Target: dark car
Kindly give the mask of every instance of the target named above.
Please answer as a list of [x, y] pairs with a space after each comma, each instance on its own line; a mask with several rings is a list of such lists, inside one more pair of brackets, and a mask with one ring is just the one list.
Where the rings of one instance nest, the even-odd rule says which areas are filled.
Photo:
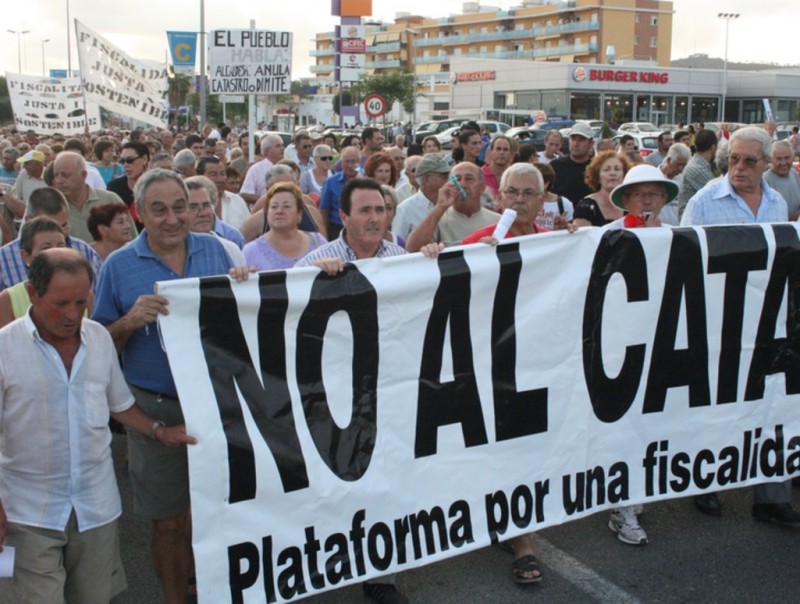
[[[510, 129], [506, 135], [517, 140], [520, 145], [528, 144], [534, 146], [538, 153], [544, 152], [545, 146], [545, 138], [550, 130], [548, 129], [519, 127]], [[568, 137], [564, 136], [562, 142], [561, 153], [565, 155], [569, 153], [569, 144]]]

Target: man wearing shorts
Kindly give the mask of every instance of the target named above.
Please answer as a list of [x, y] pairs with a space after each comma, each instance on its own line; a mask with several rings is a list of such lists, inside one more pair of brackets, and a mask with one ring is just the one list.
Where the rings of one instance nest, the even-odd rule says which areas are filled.
[[[135, 240], [109, 257], [101, 269], [93, 318], [107, 327], [122, 358], [124, 375], [137, 402], [147, 414], [168, 426], [185, 423], [166, 355], [161, 346], [156, 321], [158, 315], [167, 313], [167, 298], [153, 293], [156, 281], [230, 273], [238, 279], [246, 278], [247, 268], [231, 269], [232, 263], [221, 242], [211, 235], [189, 232], [195, 216], [190, 211], [186, 186], [178, 174], [169, 171], [157, 169], [146, 172], [137, 183], [134, 195], [138, 213], [144, 228]], [[134, 494], [134, 512], [153, 521], [151, 554], [167, 604], [186, 604], [192, 562], [187, 454], [185, 447], [171, 450], [144, 436], [129, 433], [129, 471]]]

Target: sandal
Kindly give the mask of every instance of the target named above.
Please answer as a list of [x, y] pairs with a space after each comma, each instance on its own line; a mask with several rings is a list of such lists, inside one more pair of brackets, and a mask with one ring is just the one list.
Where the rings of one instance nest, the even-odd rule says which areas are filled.
[[[534, 555], [527, 555], [513, 561], [512, 566], [512, 573], [515, 583], [520, 584], [531, 584], [541, 582], [542, 576], [537, 559]], [[534, 572], [539, 572], [538, 576], [526, 576]]]

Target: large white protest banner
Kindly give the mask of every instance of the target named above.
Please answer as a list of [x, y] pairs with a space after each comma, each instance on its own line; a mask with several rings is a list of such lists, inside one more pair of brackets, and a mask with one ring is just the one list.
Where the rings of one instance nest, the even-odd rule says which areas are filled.
[[159, 283], [171, 310], [159, 323], [190, 433], [199, 439], [189, 450], [194, 545], [200, 602], [285, 602], [388, 572], [402, 571], [612, 507], [784, 479], [800, 471], [800, 226], [788, 223], [756, 226], [561, 232], [448, 250], [436, 261], [417, 255], [356, 263], [334, 278], [313, 269], [265, 272], [241, 285], [225, 277]]
[[286, 94], [290, 92], [291, 78], [292, 32], [257, 30], [215, 30], [208, 35], [208, 46], [210, 89], [211, 94], [245, 94], [268, 95]]
[[168, 78], [168, 70], [166, 64], [159, 64], [134, 59], [104, 38], [75, 19], [76, 37], [79, 54], [81, 77], [87, 98], [111, 111], [157, 127], [166, 127], [169, 117], [167, 96]]
[[101, 127], [99, 108], [96, 103], [85, 103], [80, 78], [44, 78], [19, 74], [6, 73], [6, 77], [15, 125], [19, 130], [32, 130], [39, 134], [49, 135], [60, 133], [67, 136], [76, 135], [97, 130]]

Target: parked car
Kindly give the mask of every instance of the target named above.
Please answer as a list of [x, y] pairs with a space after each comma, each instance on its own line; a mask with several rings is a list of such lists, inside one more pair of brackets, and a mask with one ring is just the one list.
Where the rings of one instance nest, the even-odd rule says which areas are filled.
[[631, 122], [622, 124], [618, 129], [619, 133], [641, 134], [654, 133], [656, 136], [661, 133], [662, 129], [649, 122]]
[[430, 135], [437, 135], [454, 126], [460, 126], [463, 121], [465, 121], [464, 118], [458, 118], [454, 119], [450, 119], [434, 121], [424, 122], [418, 125], [414, 134], [414, 141], [421, 144], [423, 139]]
[[264, 131], [257, 131], [256, 134], [261, 140], [266, 136], [274, 134], [280, 136], [283, 141], [284, 145], [287, 146], [292, 143], [293, 136], [291, 133], [276, 131], [262, 130]]
[[[541, 129], [524, 127], [510, 128], [505, 134], [511, 138], [516, 139], [520, 145], [530, 144], [534, 146], [538, 152], [543, 152], [545, 148], [545, 138], [549, 131], [545, 129]], [[561, 150], [562, 154], [568, 154], [569, 150], [569, 144], [568, 137], [563, 137]]]
[[555, 120], [551, 121], [543, 122], [534, 125], [530, 128], [535, 129], [545, 130], [556, 129], [561, 130], [565, 128], [569, 128], [573, 126], [576, 122], [576, 120]]
[[[499, 134], [504, 134], [510, 130], [510, 126], [502, 122], [481, 120], [477, 120], [477, 124], [483, 129], [485, 127], [488, 131], [491, 138], [493, 138]], [[444, 149], [448, 149], [452, 146], [452, 133], [461, 128], [461, 122], [458, 126], [454, 126], [440, 133], [436, 134], [437, 139]]]

